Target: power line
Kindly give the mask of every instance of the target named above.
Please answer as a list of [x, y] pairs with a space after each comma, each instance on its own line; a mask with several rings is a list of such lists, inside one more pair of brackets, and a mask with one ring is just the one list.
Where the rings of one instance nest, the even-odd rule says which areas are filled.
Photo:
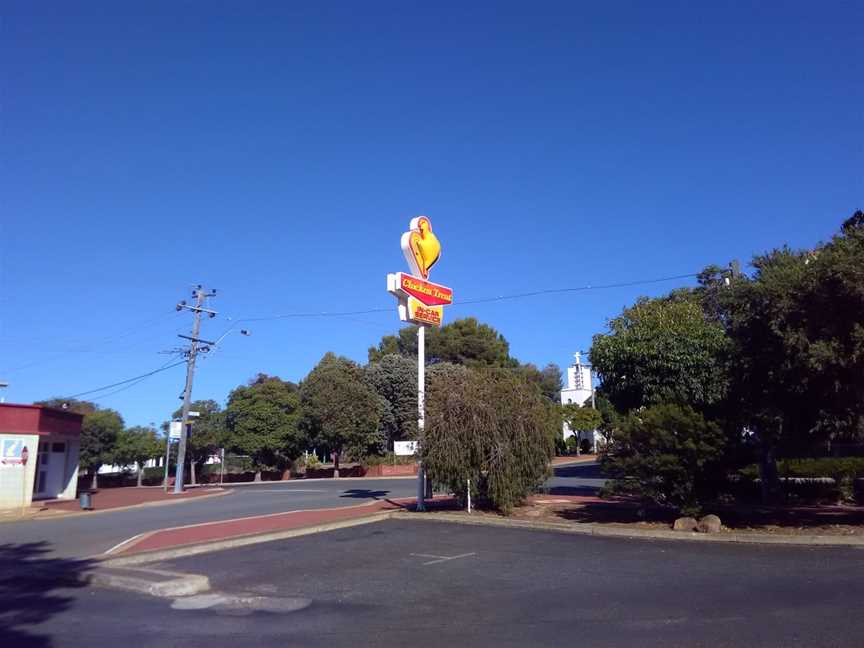
[[73, 399], [82, 396], [102, 391], [123, 385], [146, 378], [161, 372], [186, 363], [185, 358], [184, 360], [170, 364], [141, 375], [94, 389], [82, 392], [66, 397], [68, 399]]
[[[587, 285], [579, 287], [568, 287], [527, 292], [458, 301], [453, 302], [453, 305], [469, 305], [526, 298], [545, 295], [582, 292], [649, 285], [671, 281], [697, 277], [698, 273], [684, 274], [641, 280], [595, 285]], [[300, 318], [331, 317], [343, 317], [380, 313], [392, 313], [393, 309], [389, 307], [350, 311], [331, 311], [287, 313], [278, 315], [235, 319], [229, 331], [242, 322], [258, 322]], [[158, 373], [186, 363], [186, 359], [135, 377], [68, 397], [69, 399], [137, 382]], [[107, 393], [100, 398], [112, 395]]]
[[[151, 373], [115, 390], [99, 396], [91, 398], [92, 401], [99, 401], [132, 388], [136, 386], [148, 378]], [[168, 369], [167, 364], [171, 362], [171, 359], [166, 364], [159, 368], [161, 369]]]
[[[457, 301], [452, 302], [452, 306], [469, 305], [555, 294], [571, 293], [640, 286], [697, 277], [699, 273], [689, 273], [643, 280], [596, 285], [588, 285], [577, 287], [568, 287], [542, 290]], [[235, 320], [235, 324], [241, 322], [256, 322], [298, 318], [331, 317], [344, 317], [380, 313], [389, 313], [394, 310], [389, 307], [350, 311], [339, 311], [301, 312], [249, 318], [242, 318]]]

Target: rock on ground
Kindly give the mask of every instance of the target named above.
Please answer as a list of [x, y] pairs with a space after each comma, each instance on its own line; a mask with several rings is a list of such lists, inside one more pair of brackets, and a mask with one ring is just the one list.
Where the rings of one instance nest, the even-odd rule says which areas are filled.
[[716, 533], [720, 531], [722, 526], [720, 518], [712, 513], [701, 518], [698, 523], [697, 528], [698, 531], [704, 533]]
[[691, 517], [682, 517], [677, 519], [676, 519], [673, 525], [673, 530], [678, 531], [689, 531], [691, 532], [696, 530], [698, 525], [697, 520]]

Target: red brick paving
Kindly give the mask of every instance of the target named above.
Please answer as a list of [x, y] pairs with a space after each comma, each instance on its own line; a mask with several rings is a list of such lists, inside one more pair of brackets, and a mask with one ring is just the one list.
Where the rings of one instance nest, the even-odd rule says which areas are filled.
[[[92, 503], [94, 510], [104, 510], [161, 501], [175, 501], [179, 499], [187, 499], [224, 492], [221, 488], [197, 488], [187, 489], [183, 493], [175, 495], [171, 492], [166, 493], [161, 487], [124, 487], [122, 488], [110, 488], [96, 491], [92, 497]], [[79, 500], [57, 500], [35, 501], [32, 506], [38, 509], [47, 509], [53, 511], [81, 511]]]
[[590, 462], [596, 461], [597, 459], [596, 455], [582, 455], [580, 456], [557, 456], [552, 458], [551, 465], [556, 466], [563, 464]]
[[[140, 539], [129, 544], [120, 553], [127, 554], [171, 548], [181, 546], [300, 528], [340, 520], [365, 517], [379, 512], [396, 510], [413, 505], [414, 498], [393, 500], [379, 500], [368, 504], [334, 509], [320, 509], [304, 511], [296, 511], [222, 521], [160, 530], [143, 535]], [[448, 497], [435, 497], [435, 503], [440, 505], [453, 500]]]

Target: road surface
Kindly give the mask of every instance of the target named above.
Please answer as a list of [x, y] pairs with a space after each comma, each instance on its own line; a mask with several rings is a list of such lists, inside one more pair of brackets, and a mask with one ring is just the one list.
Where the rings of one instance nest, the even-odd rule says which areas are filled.
[[[138, 534], [158, 529], [259, 515], [301, 510], [350, 506], [377, 499], [412, 497], [416, 495], [416, 481], [412, 479], [391, 479], [302, 480], [231, 486], [227, 495], [199, 500], [191, 499], [175, 504], [143, 507], [73, 516], [67, 518], [47, 519], [0, 523], [0, 544], [41, 543], [48, 556], [80, 558], [102, 554], [118, 544]], [[593, 492], [602, 482], [594, 464], [556, 467], [555, 476], [547, 483], [552, 492]]]
[[[21, 579], [6, 578], [0, 585], [0, 597], [4, 602], [4, 644], [19, 646], [121, 645], [131, 640], [141, 648], [166, 646], [302, 646], [336, 648], [343, 646], [492, 646], [499, 647], [550, 646], [731, 647], [862, 646], [864, 624], [859, 605], [864, 595], [862, 552], [851, 548], [810, 548], [623, 539], [421, 521], [391, 520], [364, 526], [173, 560], [160, 567], [209, 575], [213, 590], [206, 595], [184, 599], [159, 599], [85, 586], [87, 565], [67, 565], [68, 588], [54, 580], [38, 580], [39, 569], [29, 568]], [[9, 554], [5, 559], [14, 563], [25, 556]]]

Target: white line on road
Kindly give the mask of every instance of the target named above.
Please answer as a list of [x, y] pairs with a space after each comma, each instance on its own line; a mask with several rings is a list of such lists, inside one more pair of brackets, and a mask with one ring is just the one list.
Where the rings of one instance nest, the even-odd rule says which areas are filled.
[[140, 533], [127, 539], [115, 545], [106, 551], [105, 550], [105, 554], [110, 554], [116, 551], [125, 545], [141, 537], [145, 533]]
[[476, 552], [472, 552], [454, 556], [440, 556], [428, 554], [411, 553], [410, 556], [425, 558], [432, 558], [434, 559], [421, 564], [424, 566], [468, 557], [476, 555]]

